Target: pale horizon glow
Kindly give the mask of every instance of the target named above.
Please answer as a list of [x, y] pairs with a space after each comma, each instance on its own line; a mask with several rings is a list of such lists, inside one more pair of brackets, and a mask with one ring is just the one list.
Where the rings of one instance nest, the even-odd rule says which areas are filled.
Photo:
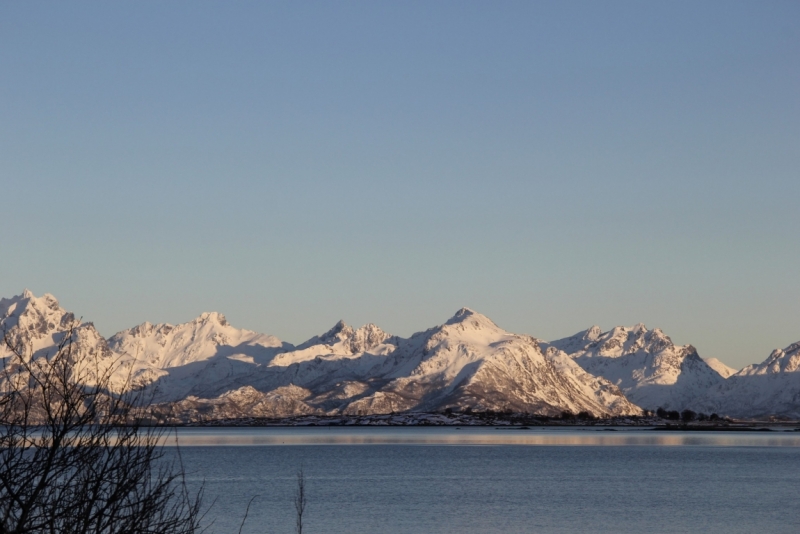
[[0, 297], [50, 293], [106, 336], [146, 321], [183, 323], [208, 310], [225, 314], [231, 324], [298, 343], [330, 328], [339, 318], [355, 326], [371, 322], [401, 337], [442, 323], [464, 306], [486, 315], [506, 330], [552, 341], [598, 324], [604, 330], [641, 322], [736, 368], [766, 359], [770, 351], [800, 340], [800, 175], [800, 5], [796, 2], [535, 2], [303, 2], [5, 2], [0, 7], [0, 192], [6, 223], [0, 239]]

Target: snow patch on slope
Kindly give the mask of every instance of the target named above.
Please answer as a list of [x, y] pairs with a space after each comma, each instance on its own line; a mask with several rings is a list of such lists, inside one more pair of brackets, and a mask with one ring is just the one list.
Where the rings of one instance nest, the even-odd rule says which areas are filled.
[[713, 369], [717, 372], [724, 378], [728, 378], [738, 372], [738, 370], [734, 368], [728, 366], [718, 359], [716, 358], [704, 358], [704, 361]]

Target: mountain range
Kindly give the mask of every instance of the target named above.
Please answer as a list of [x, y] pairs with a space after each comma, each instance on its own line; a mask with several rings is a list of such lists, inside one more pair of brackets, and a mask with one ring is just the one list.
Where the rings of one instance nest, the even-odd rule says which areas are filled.
[[[94, 355], [101, 366], [113, 366], [113, 382], [120, 387], [147, 388], [152, 394], [154, 403], [175, 421], [198, 421], [237, 417], [277, 417], [308, 414], [373, 414], [410, 411], [485, 410], [523, 412], [550, 415], [585, 412], [597, 416], [635, 415], [661, 407], [670, 410], [690, 409], [740, 418], [786, 417], [800, 419], [800, 342], [772, 353], [763, 363], [736, 371], [715, 359], [704, 360], [691, 345], [677, 346], [659, 328], [649, 330], [642, 324], [602, 331], [597, 325], [566, 338], [548, 342], [526, 335], [508, 332], [480, 313], [463, 307], [442, 324], [404, 338], [386, 333], [373, 323], [354, 328], [340, 321], [328, 331], [295, 346], [273, 336], [233, 327], [221, 313], [204, 313], [192, 321], [178, 325], [144, 323], [104, 339], [89, 322], [80, 322], [50, 294], [37, 297], [27, 290], [20, 295], [0, 300], [0, 328], [9, 344], [34, 359], [53, 352], [71, 331], [75, 347]], [[0, 347], [0, 360], [12, 355], [5, 342]]]

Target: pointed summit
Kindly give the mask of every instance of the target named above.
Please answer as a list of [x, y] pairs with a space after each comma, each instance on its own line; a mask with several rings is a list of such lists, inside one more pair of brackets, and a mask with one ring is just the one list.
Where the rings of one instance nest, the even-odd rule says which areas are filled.
[[463, 307], [457, 311], [454, 315], [453, 318], [462, 318], [470, 316], [475, 314], [477, 313], [473, 310], [467, 307]]
[[195, 323], [204, 324], [210, 321], [214, 321], [218, 323], [223, 326], [228, 325], [227, 319], [223, 314], [216, 312], [205, 312], [192, 321]]
[[342, 320], [340, 320], [328, 331], [321, 335], [314, 336], [296, 347], [299, 350], [307, 348], [316, 345], [332, 345], [340, 341], [342, 341], [352, 337], [355, 332], [353, 328], [348, 325]]
[[22, 294], [8, 299], [0, 299], [0, 323], [7, 331], [17, 326], [28, 332], [23, 337], [43, 338], [55, 333], [65, 331], [71, 327], [79, 326], [73, 314], [62, 309], [54, 296], [50, 294], [45, 294], [41, 297], [36, 297], [30, 290], [25, 289]]
[[602, 329], [598, 325], [594, 325], [585, 331], [583, 338], [589, 340], [596, 341], [602, 334]]
[[602, 329], [598, 325], [593, 325], [588, 329], [577, 333], [571, 336], [555, 340], [545, 344], [545, 345], [562, 351], [569, 354], [585, 349], [594, 344], [598, 343], [603, 335]]
[[21, 294], [10, 299], [0, 299], [0, 331], [4, 331], [11, 348], [0, 341], [0, 358], [4, 357], [13, 349], [28, 354], [33, 358], [54, 354], [57, 350], [58, 344], [66, 335], [71, 335], [74, 351], [86, 350], [103, 359], [110, 353], [106, 343], [91, 323], [82, 323], [76, 319], [74, 314], [61, 308], [56, 298], [49, 293], [37, 298], [27, 287]]
[[466, 307], [461, 307], [444, 325], [453, 325], [460, 324], [465, 326], [469, 324], [475, 327], [488, 326], [497, 328], [497, 325], [490, 319], [486, 316]]
[[344, 321], [345, 320], [340, 320], [326, 333], [330, 334], [335, 335], [335, 334], [347, 329], [350, 328]]
[[332, 328], [320, 337], [321, 341], [335, 343], [336, 341], [348, 338], [352, 336], [354, 329], [345, 323], [343, 320], [339, 320]]

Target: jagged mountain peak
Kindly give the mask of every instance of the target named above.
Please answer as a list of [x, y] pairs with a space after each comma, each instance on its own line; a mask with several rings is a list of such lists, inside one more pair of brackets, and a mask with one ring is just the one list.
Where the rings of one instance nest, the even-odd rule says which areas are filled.
[[166, 323], [154, 324], [145, 322], [135, 327], [117, 333], [108, 340], [110, 347], [121, 354], [127, 354], [148, 365], [160, 369], [166, 369], [206, 361], [218, 356], [234, 356], [239, 355], [246, 359], [255, 357], [266, 358], [284, 345], [275, 337], [243, 329], [239, 329], [229, 324], [224, 315], [217, 312], [205, 312], [189, 322], [175, 325]]
[[[669, 337], [659, 328], [649, 329], [642, 323], [638, 323], [631, 327], [617, 326], [609, 331], [597, 333], [589, 338], [589, 336], [580, 336], [590, 342], [582, 349], [595, 352], [599, 355], [610, 357], [624, 355], [640, 351], [655, 353], [674, 345]], [[580, 334], [567, 339], [579, 338]]]
[[627, 326], [616, 326], [610, 331], [608, 333], [611, 337], [626, 336], [639, 336], [647, 334], [648, 330], [645, 324], [641, 322], [629, 327]]
[[618, 326], [607, 332], [599, 333], [594, 328], [563, 339], [553, 341], [549, 345], [564, 351], [589, 373], [605, 378], [621, 388], [631, 401], [643, 407], [653, 409], [659, 407], [679, 409], [695, 406], [704, 391], [719, 384], [725, 378], [699, 356], [692, 345], [678, 346], [659, 328], [649, 330], [640, 322], [632, 327]]
[[[117, 367], [112, 376], [112, 385], [116, 387], [125, 384], [128, 374], [135, 382], [139, 377], [143, 368], [132, 365], [130, 358], [121, 358], [113, 352], [91, 322], [81, 322], [75, 318], [74, 314], [63, 309], [53, 295], [47, 293], [38, 298], [27, 288], [22, 294], [8, 299], [0, 299], [0, 330], [5, 333], [8, 344], [0, 342], [0, 358], [10, 357], [14, 353], [35, 359], [54, 355], [59, 345], [69, 336], [70, 350], [75, 351], [77, 360], [76, 369], [80, 369], [80, 376], [89, 381], [94, 379], [99, 371], [113, 365]], [[88, 356], [90, 360], [82, 361], [83, 356]]]
[[339, 320], [332, 328], [317, 338], [322, 342], [326, 342], [327, 345], [351, 337], [355, 330], [343, 320]]
[[638, 323], [630, 327], [617, 326], [606, 332], [595, 326], [569, 337], [554, 341], [549, 344], [569, 353], [581, 351], [606, 357], [622, 356], [642, 350], [651, 353], [659, 352], [674, 345], [670, 338], [659, 328], [648, 330], [644, 323]]
[[192, 321], [193, 323], [200, 324], [205, 324], [211, 322], [215, 322], [223, 326], [228, 326], [227, 318], [223, 314], [216, 312], [204, 312]]
[[25, 289], [22, 294], [9, 298], [0, 299], [0, 331], [6, 332], [15, 344], [28, 347], [35, 345], [39, 346], [51, 342], [54, 334], [78, 327], [80, 323], [73, 314], [61, 308], [56, 298], [50, 294], [45, 294], [41, 297], [36, 297], [30, 290]]
[[[154, 330], [167, 323], [161, 324], [154, 324], [146, 321], [134, 327], [133, 327], [126, 331], [131, 335], [136, 337], [140, 337], [148, 335]], [[115, 334], [115, 336], [120, 334], [122, 332]]]
[[41, 297], [37, 297], [32, 291], [27, 288], [25, 288], [21, 294], [17, 296], [13, 297], [9, 300], [22, 300], [41, 301], [45, 302], [49, 304], [55, 303], [56, 307], [58, 305], [58, 301], [55, 296], [49, 293], [44, 293]]
[[563, 338], [544, 344], [545, 347], [551, 347], [557, 350], [561, 350], [568, 354], [571, 354], [584, 349], [597, 343], [603, 334], [601, 327], [594, 325], [589, 328], [579, 332], [571, 336]]
[[583, 332], [581, 337], [588, 340], [595, 341], [602, 335], [602, 329], [598, 325], [594, 325], [590, 327], [590, 328]]
[[639, 339], [649, 343], [652, 340], [665, 340], [671, 343], [670, 338], [659, 328], [648, 329], [644, 323], [638, 323], [632, 326], [617, 326], [605, 333], [601, 332], [597, 333], [596, 338], [603, 337], [607, 339], [630, 339], [628, 340]]
[[392, 336], [373, 323], [369, 323], [356, 329], [348, 340], [349, 349], [352, 354], [368, 351], [383, 343]]
[[331, 346], [348, 339], [352, 337], [355, 331], [354, 329], [342, 320], [339, 320], [334, 326], [323, 334], [314, 336], [296, 347], [299, 350], [311, 347], [317, 345], [324, 345]]
[[461, 307], [447, 322], [447, 324], [451, 324], [461, 322], [470, 318], [475, 317], [486, 317], [481, 314], [467, 307]]
[[19, 324], [38, 336], [78, 326], [78, 322], [72, 313], [68, 312], [61, 307], [58, 301], [52, 294], [46, 293], [37, 298], [30, 290], [26, 289], [21, 294], [10, 298], [0, 298], [0, 321], [7, 330]]
[[750, 365], [741, 370], [737, 375], [765, 375], [787, 373], [792, 373], [800, 370], [800, 342], [796, 342], [782, 349], [777, 349], [773, 350], [766, 360], [759, 364]]
[[21, 294], [8, 298], [0, 298], [0, 316], [10, 316], [16, 311], [21, 312], [30, 307], [44, 311], [49, 310], [57, 312], [61, 309], [58, 301], [52, 294], [46, 293], [40, 297], [36, 297], [27, 287]]
[[371, 350], [381, 344], [392, 336], [373, 323], [369, 323], [355, 329], [340, 320], [334, 327], [321, 335], [315, 336], [295, 348], [299, 351], [318, 347], [325, 352], [333, 351], [333, 353], [355, 354]]
[[454, 314], [451, 320], [454, 319], [458, 320], [459, 319], [473, 315], [477, 314], [476, 313], [475, 311], [467, 307], [462, 307]]
[[230, 328], [236, 329], [229, 324], [224, 314], [216, 312], [204, 312], [195, 318], [185, 323], [174, 325], [170, 323], [151, 323], [147, 321], [129, 329], [124, 330], [113, 335], [109, 340], [113, 344], [118, 343], [121, 339], [130, 337], [137, 338], [141, 338], [153, 335], [167, 335], [176, 330], [181, 331], [215, 331], [219, 330], [224, 331]]
[[497, 325], [490, 319], [486, 316], [471, 309], [466, 307], [463, 307], [456, 312], [451, 318], [447, 320], [444, 326], [457, 325], [465, 328], [468, 327], [480, 329], [487, 327], [497, 329]]
[[351, 334], [353, 330], [344, 320], [340, 320], [324, 335], [329, 335], [334, 336], [340, 333]]

